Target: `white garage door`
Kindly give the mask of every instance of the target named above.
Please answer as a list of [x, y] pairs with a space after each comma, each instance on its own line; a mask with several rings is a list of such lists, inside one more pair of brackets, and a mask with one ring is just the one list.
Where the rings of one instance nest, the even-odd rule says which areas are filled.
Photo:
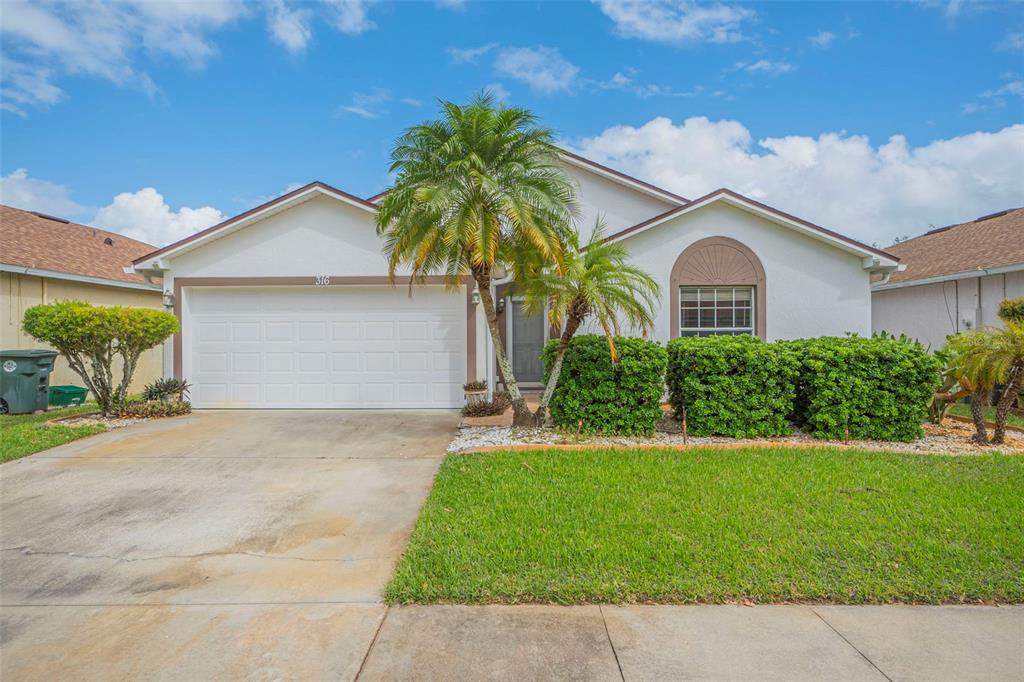
[[406, 287], [346, 286], [321, 287], [221, 287], [184, 289], [183, 368], [185, 378], [193, 384], [191, 395], [196, 407], [325, 408], [449, 408], [461, 406], [466, 363], [466, 312], [464, 295], [448, 292], [442, 286], [417, 287], [410, 298]]

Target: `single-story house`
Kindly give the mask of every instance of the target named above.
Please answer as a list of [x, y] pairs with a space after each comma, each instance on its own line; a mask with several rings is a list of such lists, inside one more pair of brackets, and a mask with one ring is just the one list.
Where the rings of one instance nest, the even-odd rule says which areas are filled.
[[887, 248], [888, 252], [898, 257], [905, 269], [875, 283], [872, 290], [872, 329], [910, 336], [935, 349], [944, 347], [947, 335], [988, 325], [1002, 326], [996, 312], [1002, 299], [1024, 297], [1024, 208], [1015, 208], [980, 217], [970, 222], [942, 227]]
[[[463, 404], [461, 384], [472, 379], [496, 380], [491, 342], [472, 281], [452, 293], [437, 276], [409, 291], [407, 274], [389, 287], [387, 262], [375, 226], [378, 196], [364, 199], [318, 181], [312, 183], [135, 260], [135, 271], [162, 277], [165, 294], [172, 298], [183, 329], [168, 347], [166, 358], [169, 371], [192, 382], [195, 407], [336, 408], [453, 408]], [[663, 297], [653, 337], [662, 342], [680, 335], [751, 333], [766, 339], [794, 338], [853, 332], [868, 334], [871, 328], [870, 278], [897, 270], [897, 257], [723, 188], [691, 200], [567, 152], [561, 159], [578, 186], [581, 232], [589, 232], [599, 214], [606, 220], [608, 239], [627, 243], [632, 260], [659, 280]], [[503, 329], [517, 379], [528, 385], [542, 380], [538, 354], [548, 332], [543, 316], [529, 318], [500, 290]]]
[[[162, 308], [162, 290], [160, 285], [148, 282], [142, 275], [123, 271], [137, 258], [153, 250], [153, 246], [121, 235], [41, 213], [0, 205], [0, 293], [2, 321], [0, 325], [0, 349], [48, 348], [24, 333], [21, 326], [25, 310], [35, 305], [66, 300], [80, 300], [96, 305], [116, 305], [132, 307]], [[147, 351], [140, 359], [131, 388], [134, 392], [164, 374], [162, 349]], [[63, 358], [58, 358], [50, 378], [51, 385], [72, 384], [81, 386], [83, 382], [67, 365]]]

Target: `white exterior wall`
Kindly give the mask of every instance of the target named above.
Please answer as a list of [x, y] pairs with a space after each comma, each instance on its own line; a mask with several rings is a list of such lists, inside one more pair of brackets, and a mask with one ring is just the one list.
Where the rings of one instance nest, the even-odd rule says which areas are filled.
[[1001, 326], [997, 313], [999, 303], [1004, 299], [1024, 296], [1024, 270], [1008, 273], [873, 291], [872, 297], [872, 331], [886, 331], [897, 335], [905, 334], [935, 349], [943, 347], [947, 336], [965, 330], [989, 325]]
[[606, 226], [606, 236], [665, 212], [678, 205], [650, 196], [594, 173], [572, 165], [565, 165], [565, 171], [577, 181], [577, 199], [579, 210], [577, 221], [581, 244], [587, 243], [597, 218], [603, 216]]
[[680, 254], [690, 245], [701, 239], [714, 236], [728, 237], [743, 243], [759, 257], [766, 274], [767, 311], [757, 310], [756, 315], [766, 315], [767, 340], [804, 338], [853, 332], [865, 335], [871, 332], [871, 298], [868, 272], [863, 269], [860, 257], [733, 207], [718, 203], [686, 214], [626, 238], [624, 242], [629, 249], [632, 262], [654, 276], [661, 288], [662, 305], [656, 317], [656, 330], [652, 338], [665, 343], [670, 339], [669, 282], [671, 271]]

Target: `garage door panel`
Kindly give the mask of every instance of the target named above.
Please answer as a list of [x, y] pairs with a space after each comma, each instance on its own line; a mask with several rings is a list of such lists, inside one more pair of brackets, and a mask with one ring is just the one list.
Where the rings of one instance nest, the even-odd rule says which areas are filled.
[[415, 291], [411, 301], [406, 290], [383, 287], [267, 288], [187, 289], [184, 330], [187, 340], [186, 376], [198, 386], [194, 392], [196, 407], [458, 407], [462, 401], [461, 387], [466, 360], [464, 298], [432, 287]]

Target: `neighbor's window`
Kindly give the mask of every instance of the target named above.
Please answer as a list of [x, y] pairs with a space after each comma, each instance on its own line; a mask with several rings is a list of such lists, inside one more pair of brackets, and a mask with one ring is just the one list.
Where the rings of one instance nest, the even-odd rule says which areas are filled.
[[680, 287], [680, 336], [710, 336], [719, 335], [754, 334], [754, 316], [753, 299], [754, 287]]

